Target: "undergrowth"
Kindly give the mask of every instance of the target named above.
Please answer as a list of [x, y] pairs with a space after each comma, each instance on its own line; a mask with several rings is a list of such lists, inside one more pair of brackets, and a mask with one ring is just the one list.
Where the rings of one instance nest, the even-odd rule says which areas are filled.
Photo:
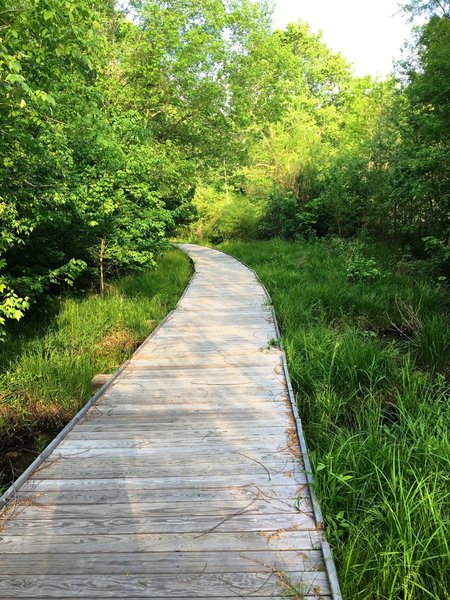
[[450, 490], [448, 483], [450, 460], [450, 415], [449, 396], [450, 339], [448, 299], [443, 288], [414, 273], [408, 275], [397, 268], [398, 257], [384, 248], [325, 239], [306, 243], [271, 242], [225, 243], [221, 247], [254, 268], [271, 293], [278, 318], [316, 475], [317, 491], [327, 523], [327, 535], [333, 546], [344, 598], [348, 600], [445, 600], [450, 598]]
[[91, 396], [91, 379], [95, 373], [113, 373], [133, 352], [172, 308], [187, 285], [191, 271], [189, 259], [180, 250], [169, 250], [158, 259], [157, 269], [126, 277], [109, 286], [104, 295], [90, 295], [82, 299], [68, 298], [62, 301], [56, 315], [45, 324], [22, 321], [0, 346], [0, 358], [2, 369], [0, 376], [0, 449], [10, 448], [13, 441], [45, 429], [64, 425]]

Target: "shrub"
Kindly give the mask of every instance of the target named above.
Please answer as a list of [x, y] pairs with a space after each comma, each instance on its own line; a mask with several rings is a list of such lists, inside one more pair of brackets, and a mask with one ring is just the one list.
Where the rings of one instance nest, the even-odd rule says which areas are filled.
[[425, 251], [429, 259], [427, 262], [429, 267], [433, 272], [434, 275], [440, 275], [447, 278], [450, 274], [450, 246], [442, 240], [432, 236], [424, 237], [423, 239]]
[[198, 188], [194, 201], [197, 214], [197, 220], [191, 227], [191, 235], [198, 239], [207, 240], [214, 243], [235, 239], [248, 240], [256, 238], [261, 209], [257, 201], [252, 201], [247, 197], [234, 192], [217, 189], [212, 186], [203, 186]]
[[362, 254], [358, 245], [354, 244], [352, 249], [350, 245], [350, 253], [347, 262], [346, 270], [347, 278], [350, 282], [368, 282], [378, 280], [381, 276], [381, 271], [378, 267], [374, 258], [370, 257], [366, 257]]
[[311, 236], [315, 234], [315, 228], [316, 220], [314, 214], [308, 211], [301, 210], [295, 197], [290, 193], [278, 191], [273, 193], [270, 197], [267, 203], [258, 228], [259, 237], [264, 239], [279, 238], [289, 240], [293, 240]]

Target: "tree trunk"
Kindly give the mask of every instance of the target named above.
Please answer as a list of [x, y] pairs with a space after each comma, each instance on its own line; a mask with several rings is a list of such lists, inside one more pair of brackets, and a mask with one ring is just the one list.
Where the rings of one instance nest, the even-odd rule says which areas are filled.
[[398, 229], [397, 210], [397, 204], [398, 203], [394, 202], [393, 221], [393, 231], [394, 241], [397, 242], [398, 236]]
[[337, 228], [338, 236], [339, 238], [343, 238], [341, 222], [341, 219], [339, 215], [336, 215], [335, 218]]
[[99, 265], [100, 283], [100, 292], [103, 296], [105, 287], [104, 280], [104, 264], [105, 242], [105, 238], [102, 238], [100, 241]]
[[116, 52], [116, 30], [117, 26], [116, 21], [116, 11], [115, 0], [110, 0], [111, 17], [110, 24], [111, 46], [113, 55], [112, 62], [113, 74], [116, 78], [118, 74], [118, 64]]
[[224, 181], [225, 185], [226, 199], [227, 203], [229, 203], [229, 196], [228, 179], [226, 165], [225, 159], [223, 164], [224, 166]]

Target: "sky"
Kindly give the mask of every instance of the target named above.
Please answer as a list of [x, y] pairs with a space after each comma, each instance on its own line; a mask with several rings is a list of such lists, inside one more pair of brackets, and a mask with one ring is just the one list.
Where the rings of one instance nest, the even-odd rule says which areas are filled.
[[300, 19], [309, 23], [315, 33], [322, 29], [324, 42], [335, 51], [340, 51], [346, 59], [353, 64], [355, 73], [360, 76], [368, 75], [384, 77], [392, 71], [393, 58], [400, 58], [400, 50], [406, 40], [410, 35], [411, 27], [398, 12], [398, 0], [274, 0], [275, 7], [274, 18], [274, 28], [284, 28], [289, 22], [296, 22]]

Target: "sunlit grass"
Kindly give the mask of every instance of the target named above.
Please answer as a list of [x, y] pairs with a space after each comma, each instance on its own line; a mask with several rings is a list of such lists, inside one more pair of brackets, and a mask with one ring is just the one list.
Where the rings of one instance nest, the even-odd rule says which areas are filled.
[[[344, 598], [354, 600], [445, 600], [450, 598], [450, 466], [449, 339], [448, 299], [444, 291], [431, 283], [396, 273], [395, 256], [380, 247], [376, 261], [383, 275], [376, 281], [349, 282], [346, 272], [349, 248], [340, 241], [329, 240], [306, 243], [279, 242], [225, 243], [222, 247], [254, 268], [271, 293], [278, 317], [316, 475], [317, 491], [327, 523], [328, 537], [333, 546]], [[365, 249], [372, 256], [373, 247]]]

